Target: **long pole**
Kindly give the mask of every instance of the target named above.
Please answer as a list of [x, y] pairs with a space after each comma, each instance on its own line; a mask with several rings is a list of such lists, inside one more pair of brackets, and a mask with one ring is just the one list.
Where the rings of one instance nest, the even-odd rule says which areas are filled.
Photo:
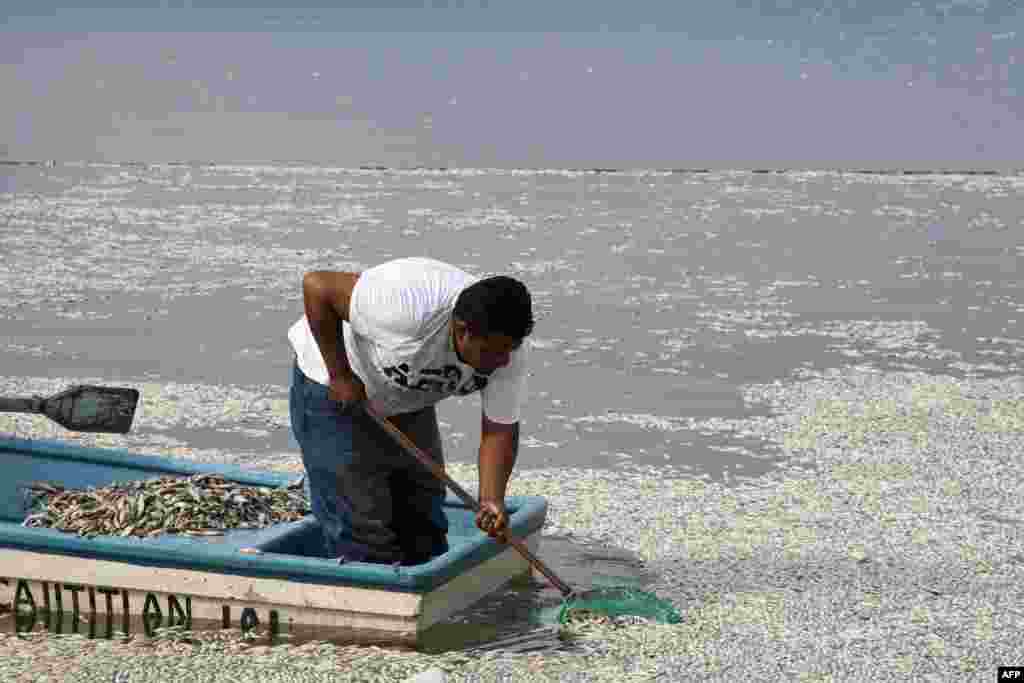
[[[475, 512], [479, 512], [479, 503], [456, 482], [435, 462], [420, 449], [400, 430], [393, 425], [385, 418], [379, 415], [369, 406], [367, 402], [363, 402], [363, 407], [366, 413], [404, 448], [411, 455], [432, 472], [436, 477], [442, 481], [469, 507]], [[567, 598], [575, 592], [572, 588], [563, 581], [537, 557], [532, 553], [520, 539], [510, 537], [506, 540], [536, 569], [549, 579], [554, 586]]]
[[25, 398], [0, 397], [0, 412], [38, 413], [40, 412], [41, 401], [39, 399]]

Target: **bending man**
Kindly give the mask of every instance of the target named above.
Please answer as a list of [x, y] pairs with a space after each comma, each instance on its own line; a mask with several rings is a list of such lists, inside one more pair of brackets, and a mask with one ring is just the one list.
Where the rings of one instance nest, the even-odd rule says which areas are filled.
[[447, 551], [447, 520], [443, 508], [445, 486], [356, 406], [365, 399], [443, 467], [443, 453], [434, 404], [449, 396], [482, 392], [478, 528], [503, 542], [509, 521], [504, 502], [506, 487], [517, 456], [520, 409], [525, 396], [527, 345], [522, 344], [533, 328], [531, 294], [520, 281], [503, 276], [480, 279], [450, 265], [429, 258], [404, 258], [384, 263], [360, 273], [320, 271], [308, 272], [303, 279], [305, 314], [287, 333], [295, 354], [290, 402], [292, 428], [301, 449], [312, 510], [323, 529], [328, 556], [344, 561], [419, 564]]

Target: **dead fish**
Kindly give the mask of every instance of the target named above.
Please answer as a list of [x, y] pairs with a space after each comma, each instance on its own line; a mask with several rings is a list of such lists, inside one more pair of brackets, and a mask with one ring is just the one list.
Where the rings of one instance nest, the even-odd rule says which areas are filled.
[[299, 520], [310, 512], [305, 496], [282, 488], [242, 486], [216, 475], [200, 475], [186, 478], [169, 476], [84, 490], [65, 490], [44, 482], [32, 486], [37, 498], [25, 511], [34, 513], [23, 521], [26, 526], [54, 528], [87, 536], [110, 535], [149, 537], [164, 533], [186, 533], [193, 536], [222, 536], [227, 529], [260, 528], [277, 523]]
[[48, 520], [48, 514], [45, 512], [40, 512], [28, 516], [23, 520], [22, 525], [28, 527], [44, 525]]
[[58, 484], [53, 484], [46, 482], [38, 482], [31, 485], [31, 490], [36, 490], [55, 495], [57, 495], [63, 492], [64, 488]]

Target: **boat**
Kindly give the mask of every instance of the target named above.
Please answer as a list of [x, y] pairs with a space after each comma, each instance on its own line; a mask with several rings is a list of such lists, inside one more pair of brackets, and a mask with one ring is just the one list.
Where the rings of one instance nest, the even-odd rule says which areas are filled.
[[[280, 637], [415, 647], [425, 630], [461, 611], [516, 578], [529, 576], [530, 564], [511, 547], [492, 540], [476, 528], [474, 512], [450, 493], [444, 505], [449, 519], [449, 551], [423, 564], [403, 566], [355, 562], [342, 564], [325, 556], [319, 524], [312, 516], [259, 529], [230, 529], [218, 536], [162, 535], [144, 538], [109, 536], [84, 537], [50, 528], [25, 526], [28, 486], [43, 481], [75, 490], [174, 475], [216, 474], [245, 486], [287, 487], [295, 475], [224, 465], [207, 464], [110, 448], [93, 448], [61, 441], [29, 439], [0, 434], [0, 605], [7, 602], [20, 629], [31, 630], [69, 612], [73, 629], [87, 622], [91, 631], [129, 634], [131, 626], [140, 624], [150, 634], [163, 627], [180, 626], [192, 631], [205, 624]], [[511, 533], [536, 552], [547, 509], [544, 497], [514, 496], [507, 498]]]

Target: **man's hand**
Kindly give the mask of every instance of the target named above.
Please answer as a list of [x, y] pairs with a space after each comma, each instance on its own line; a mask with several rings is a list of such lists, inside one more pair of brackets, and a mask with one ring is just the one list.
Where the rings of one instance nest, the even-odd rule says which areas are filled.
[[479, 529], [483, 531], [500, 543], [507, 543], [508, 516], [503, 501], [487, 500], [481, 500], [480, 509], [476, 518], [476, 523]]
[[331, 379], [328, 389], [328, 398], [341, 404], [343, 410], [358, 404], [366, 400], [367, 395], [364, 383], [355, 374], [339, 375]]

